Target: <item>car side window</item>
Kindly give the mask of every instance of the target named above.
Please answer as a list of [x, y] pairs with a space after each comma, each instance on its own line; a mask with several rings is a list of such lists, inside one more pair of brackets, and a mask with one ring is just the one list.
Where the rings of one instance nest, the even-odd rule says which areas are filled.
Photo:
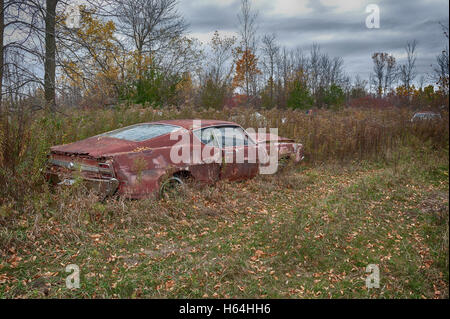
[[205, 145], [214, 146], [223, 148], [226, 147], [230, 147], [243, 146], [254, 145], [253, 141], [249, 139], [247, 135], [243, 129], [237, 126], [219, 126], [217, 127], [211, 127], [199, 130], [194, 131], [194, 135]]
[[205, 145], [219, 147], [219, 144], [214, 133], [215, 129], [214, 127], [210, 127], [205, 129], [197, 130], [193, 132], [196, 137]]
[[217, 135], [222, 147], [229, 147], [246, 146], [254, 144], [248, 137], [243, 129], [239, 127], [235, 126], [226, 126], [224, 127], [218, 127], [216, 134]]

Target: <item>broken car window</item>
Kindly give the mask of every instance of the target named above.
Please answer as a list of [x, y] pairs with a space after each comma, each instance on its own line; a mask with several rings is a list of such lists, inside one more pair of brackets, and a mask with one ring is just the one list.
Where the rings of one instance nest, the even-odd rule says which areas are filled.
[[125, 128], [107, 133], [103, 134], [106, 136], [121, 139], [138, 142], [150, 139], [170, 133], [180, 129], [180, 127], [171, 125], [159, 124], [144, 124]]
[[201, 140], [203, 144], [212, 146], [216, 146], [220, 143], [220, 147], [230, 147], [243, 146], [254, 145], [253, 141], [249, 139], [247, 135], [243, 129], [237, 126], [219, 126], [217, 127], [211, 127], [200, 130], [194, 131], [194, 135]]
[[217, 135], [219, 139], [221, 142], [222, 147], [247, 146], [249, 141], [246, 135], [242, 129], [238, 127], [219, 127], [218, 130]]
[[241, 127], [220, 127], [219, 129], [221, 138], [222, 140], [222, 147], [230, 147], [243, 146], [254, 145], [254, 142], [252, 141]]
[[196, 137], [201, 140], [202, 143], [209, 146], [213, 146], [218, 147], [218, 144], [215, 138], [214, 132], [215, 130], [214, 126], [209, 128], [201, 129], [202, 130], [197, 130], [193, 132]]

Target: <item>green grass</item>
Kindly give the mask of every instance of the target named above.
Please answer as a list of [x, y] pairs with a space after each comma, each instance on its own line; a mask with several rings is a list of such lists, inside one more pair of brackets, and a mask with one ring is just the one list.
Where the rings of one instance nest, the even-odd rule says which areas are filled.
[[[101, 203], [79, 191], [61, 191], [29, 199], [27, 210], [34, 213], [21, 215], [13, 225], [0, 228], [0, 239], [5, 252], [1, 257], [0, 272], [0, 298], [7, 298], [203, 298], [448, 298], [448, 150], [415, 152], [402, 148], [390, 160], [361, 162], [344, 165], [335, 164], [317, 165], [305, 164], [274, 176], [260, 176], [252, 180], [239, 183], [222, 182], [214, 187], [197, 187], [170, 201], [126, 201], [114, 199]], [[81, 289], [65, 288], [65, 266], [76, 263], [81, 269]], [[365, 286], [367, 264], [377, 264], [380, 269], [380, 288], [368, 290]]]

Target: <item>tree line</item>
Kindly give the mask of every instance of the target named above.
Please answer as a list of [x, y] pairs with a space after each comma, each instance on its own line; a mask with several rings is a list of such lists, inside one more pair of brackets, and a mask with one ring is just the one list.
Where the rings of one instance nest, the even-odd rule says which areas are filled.
[[[86, 0], [83, 5], [75, 6], [68, 0], [0, 0], [0, 112], [4, 112], [24, 101], [53, 112], [65, 107], [104, 106], [123, 101], [154, 106], [175, 105], [194, 105], [218, 109], [226, 106], [245, 105], [269, 108], [273, 107], [303, 109], [315, 107], [338, 108], [350, 100], [373, 96], [379, 98], [393, 96], [405, 98], [407, 102], [416, 97], [425, 104], [438, 97], [448, 101], [449, 69], [448, 44], [439, 55], [431, 69], [432, 77], [417, 76], [417, 44], [415, 40], [407, 42], [405, 47], [406, 61], [399, 64], [393, 55], [386, 52], [376, 52], [372, 55], [373, 67], [370, 79], [352, 78], [345, 72], [343, 59], [323, 52], [318, 44], [313, 44], [308, 51], [283, 47], [278, 43], [276, 34], [257, 34], [258, 14], [252, 7], [250, 0], [242, 0], [237, 16], [239, 37], [221, 35], [217, 30], [208, 43], [203, 44], [188, 35], [188, 23], [179, 11], [177, 0]], [[448, 27], [441, 25], [445, 37], [448, 43]], [[424, 87], [423, 83], [431, 81], [433, 85]], [[419, 83], [417, 89], [413, 83]]]

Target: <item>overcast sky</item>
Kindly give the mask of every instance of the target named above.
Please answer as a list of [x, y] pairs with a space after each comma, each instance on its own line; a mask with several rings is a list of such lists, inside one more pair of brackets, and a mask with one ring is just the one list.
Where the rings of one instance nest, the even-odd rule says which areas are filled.
[[[423, 74], [432, 72], [430, 66], [446, 44], [438, 23], [441, 22], [448, 26], [449, 20], [449, 0], [444, 0], [252, 0], [252, 7], [258, 11], [258, 36], [268, 33], [276, 33], [280, 45], [292, 48], [298, 47], [308, 51], [312, 43], [318, 43], [325, 52], [332, 56], [340, 56], [344, 58], [345, 69], [352, 77], [358, 74], [366, 80], [372, 69], [371, 54], [380, 51], [392, 53], [401, 63], [404, 56], [404, 47], [407, 41], [416, 39], [418, 43], [417, 50], [418, 54], [417, 63], [418, 71]], [[228, 35], [237, 35], [238, 21], [237, 16], [240, 6], [240, 0], [179, 0], [179, 10], [190, 25], [190, 34], [203, 42], [207, 42], [215, 30]], [[365, 22], [368, 15], [365, 8], [369, 4], [377, 4], [380, 10], [380, 29], [368, 29]]]

